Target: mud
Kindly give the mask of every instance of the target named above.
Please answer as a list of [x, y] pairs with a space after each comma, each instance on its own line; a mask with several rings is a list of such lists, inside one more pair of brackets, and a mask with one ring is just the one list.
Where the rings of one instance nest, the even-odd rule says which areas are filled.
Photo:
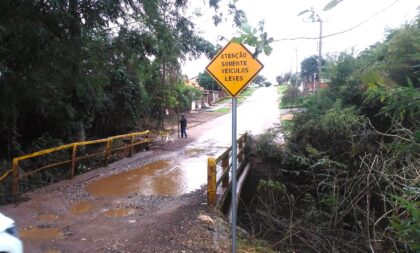
[[36, 217], [37, 220], [39, 221], [48, 222], [52, 222], [57, 221], [60, 217], [58, 215], [50, 214], [38, 214]]
[[19, 232], [22, 239], [27, 240], [45, 240], [58, 239], [62, 239], [63, 237], [59, 228], [30, 228]]
[[92, 210], [94, 206], [93, 203], [85, 201], [83, 201], [81, 202], [76, 203], [71, 207], [70, 212], [70, 213], [75, 215], [80, 214], [86, 213], [91, 211]]
[[120, 209], [115, 209], [106, 211], [104, 214], [108, 217], [125, 217], [131, 215], [135, 213], [135, 209], [125, 208], [118, 208]]

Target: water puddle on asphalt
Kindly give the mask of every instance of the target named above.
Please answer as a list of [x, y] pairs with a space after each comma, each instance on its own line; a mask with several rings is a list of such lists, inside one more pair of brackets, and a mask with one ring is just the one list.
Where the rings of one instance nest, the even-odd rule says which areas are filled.
[[59, 228], [31, 228], [29, 229], [21, 230], [19, 233], [21, 238], [23, 239], [34, 240], [42, 240], [59, 239], [63, 238], [63, 236]]
[[[200, 178], [206, 179], [207, 168], [205, 163], [199, 166], [190, 161], [195, 159], [188, 159], [188, 164], [180, 166], [175, 166], [171, 161], [159, 161], [125, 172], [100, 179], [88, 185], [86, 189], [92, 196], [123, 196], [135, 193], [142, 195], [167, 196], [183, 194], [199, 188], [203, 180], [196, 181]], [[198, 173], [202, 176], [197, 177]], [[198, 186], [197, 185], [198, 182], [201, 182]]]
[[135, 210], [134, 209], [124, 208], [118, 208], [120, 209], [115, 209], [109, 210], [105, 212], [105, 215], [109, 217], [125, 217], [134, 214]]
[[39, 214], [36, 216], [36, 220], [40, 221], [51, 222], [56, 221], [60, 218], [59, 217], [58, 215], [50, 214]]
[[93, 204], [91, 202], [83, 201], [82, 202], [78, 202], [73, 205], [70, 210], [71, 213], [74, 214], [81, 214], [86, 213], [92, 210], [93, 208]]
[[189, 156], [190, 157], [195, 157], [204, 152], [205, 150], [198, 148], [189, 148], [191, 149], [187, 149], [184, 151], [185, 155]]

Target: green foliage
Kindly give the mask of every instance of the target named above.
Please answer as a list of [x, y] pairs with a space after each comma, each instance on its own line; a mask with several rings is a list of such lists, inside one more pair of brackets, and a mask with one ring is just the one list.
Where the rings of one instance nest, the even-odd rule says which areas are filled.
[[340, 101], [337, 101], [332, 108], [328, 110], [324, 116], [320, 120], [320, 128], [328, 134], [333, 134], [344, 133], [351, 134], [355, 130], [359, 130], [365, 128], [366, 122], [362, 117], [356, 114], [355, 109], [351, 107], [347, 108], [342, 108]]
[[[179, 94], [174, 90], [179, 81], [179, 61], [187, 58], [194, 58], [203, 53], [210, 56], [215, 52], [214, 46], [195, 33], [194, 26], [182, 13], [188, 1], [159, 0], [155, 1], [143, 1], [111, 0], [104, 4], [100, 1], [87, 0], [51, 1], [18, 1], [6, 0], [0, 2], [0, 140], [3, 144], [0, 148], [0, 156], [8, 159], [29, 151], [29, 145], [36, 140], [45, 136], [64, 142], [69, 142], [91, 136], [104, 136], [153, 126], [162, 122], [164, 107], [173, 107], [179, 103], [186, 109], [188, 102], [200, 96], [199, 92], [194, 90], [181, 90]], [[212, 6], [216, 7], [218, 1], [213, 1]]]
[[276, 81], [278, 85], [282, 85], [284, 81], [283, 76], [277, 76], [276, 79]]
[[337, 5], [341, 2], [345, 0], [332, 0], [325, 6], [324, 6], [323, 10], [326, 11], [327, 11], [334, 8]]
[[324, 74], [325, 72], [326, 77], [330, 79], [332, 84], [335, 84], [331, 87], [335, 89], [345, 85], [351, 85], [356, 86], [361, 81], [357, 74], [355, 71], [359, 66], [358, 60], [354, 57], [353, 53], [342, 52], [336, 56], [331, 57], [326, 63], [325, 69]]
[[271, 191], [283, 193], [287, 192], [286, 191], [285, 185], [277, 181], [269, 180], [260, 180], [257, 187], [257, 192], [260, 193]]
[[397, 84], [404, 85], [407, 79], [411, 80], [414, 87], [420, 88], [420, 41], [420, 20], [417, 20], [417, 23], [406, 25], [399, 29], [391, 32], [388, 36], [386, 43], [384, 45], [384, 49], [387, 61], [384, 67], [389, 74], [390, 78]]
[[281, 108], [290, 108], [297, 107], [302, 103], [299, 103], [303, 100], [302, 95], [298, 87], [292, 86], [287, 86], [287, 88], [284, 92], [282, 97], [281, 98]]
[[319, 57], [315, 55], [312, 56], [305, 59], [301, 62], [301, 74], [300, 72], [301, 77], [304, 82], [313, 82], [317, 79], [318, 73], [318, 62], [321, 61], [321, 68], [323, 68], [326, 64], [326, 62], [323, 58], [319, 59]]
[[253, 82], [256, 84], [258, 84], [260, 86], [264, 86], [265, 81], [266, 83], [266, 79], [265, 77], [261, 75], [257, 75], [252, 81]]
[[311, 115], [311, 116], [316, 117], [320, 116], [321, 115], [327, 110], [328, 110], [333, 107], [334, 103], [336, 102], [333, 96], [328, 96], [330, 91], [326, 90], [322, 90], [315, 94], [311, 94], [308, 96], [303, 104], [305, 109], [306, 109], [307, 114], [306, 115], [302, 115], [303, 117]]
[[377, 82], [372, 82], [368, 83], [368, 88], [365, 94], [365, 103], [374, 102], [378, 101], [386, 105], [380, 111], [380, 115], [388, 115], [398, 122], [404, 122], [408, 127], [412, 127], [417, 128], [420, 126], [420, 90], [414, 87], [410, 79], [407, 86], [393, 87], [389, 87], [381, 85]]
[[202, 95], [202, 91], [192, 86], [186, 85], [185, 83], [181, 82], [175, 87], [176, 99], [176, 100], [178, 104], [172, 104], [167, 106], [170, 108], [174, 108], [177, 106], [180, 111], [185, 111], [190, 109], [192, 101], [195, 100], [201, 99]]
[[[256, 185], [255, 196], [247, 210], [247, 218], [243, 218], [256, 234], [274, 243], [279, 250], [333, 252], [354, 252], [419, 251], [419, 220], [418, 169], [420, 165], [420, 133], [419, 126], [420, 110], [418, 82], [418, 55], [419, 27], [417, 21], [392, 32], [383, 43], [377, 43], [356, 56], [351, 53], [341, 53], [328, 59], [324, 73], [331, 81], [329, 87], [309, 96], [303, 103], [304, 110], [294, 116], [293, 125], [286, 135], [287, 145], [282, 149], [273, 141], [276, 137], [267, 134], [262, 136], [251, 149], [259, 158], [256, 169], [261, 171], [258, 180], [263, 180], [260, 186]], [[287, 190], [287, 194], [274, 194], [281, 184]], [[414, 183], [415, 194], [407, 194], [405, 189]], [[284, 201], [285, 196], [295, 196], [293, 200]], [[313, 58], [308, 65], [315, 69]], [[289, 203], [289, 210], [282, 204]], [[340, 2], [335, 0], [330, 7]], [[278, 238], [285, 238], [279, 242]]]
[[265, 241], [252, 238], [252, 239], [243, 238], [239, 238], [238, 241], [238, 251], [241, 252], [245, 252], [264, 253], [274, 253], [277, 251], [273, 251], [270, 246], [269, 243]]
[[[326, 152], [327, 156], [334, 160], [343, 160], [350, 161], [359, 155], [374, 147], [376, 145], [367, 145], [361, 136], [365, 135], [366, 123], [364, 117], [358, 115], [353, 107], [344, 108], [339, 100], [336, 103], [326, 106], [322, 112], [319, 108], [311, 108], [306, 114], [298, 115], [294, 121], [294, 128], [290, 137], [290, 141], [292, 142], [294, 147], [300, 147], [297, 149], [302, 152], [309, 146], [313, 147], [321, 152]], [[361, 141], [356, 148], [355, 137]]]
[[401, 215], [395, 216], [391, 225], [397, 231], [399, 236], [403, 242], [408, 244], [414, 252], [420, 252], [420, 202], [419, 200], [420, 196], [419, 189], [417, 189], [417, 193], [412, 192], [407, 195], [411, 195], [411, 199], [415, 200], [410, 200], [397, 196], [393, 195], [392, 197], [396, 202], [400, 206], [406, 210]]
[[241, 23], [241, 34], [239, 37], [235, 37], [232, 41], [242, 43], [255, 47], [255, 50], [253, 54], [254, 57], [257, 57], [260, 53], [264, 53], [266, 55], [270, 55], [273, 50], [270, 45], [274, 40], [273, 38], [269, 38], [267, 32], [264, 32], [264, 22], [260, 21], [257, 28], [252, 28], [250, 24], [246, 22]]
[[199, 85], [205, 89], [206, 90], [215, 90], [220, 91], [221, 89], [220, 85], [206, 72], [200, 72], [197, 79]]
[[277, 129], [270, 129], [270, 130], [262, 135], [261, 136], [257, 141], [255, 147], [255, 151], [257, 154], [265, 159], [271, 159], [275, 160], [279, 158], [280, 158], [280, 151], [278, 147], [278, 143], [274, 142], [277, 138], [279, 130]]
[[288, 86], [286, 85], [280, 85], [282, 86], [277, 86], [277, 91], [279, 95], [283, 95], [284, 93], [288, 88]]

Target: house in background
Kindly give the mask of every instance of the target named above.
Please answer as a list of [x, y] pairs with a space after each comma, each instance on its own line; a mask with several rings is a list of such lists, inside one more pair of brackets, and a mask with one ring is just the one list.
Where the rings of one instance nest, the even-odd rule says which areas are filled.
[[319, 90], [329, 87], [329, 80], [323, 79], [322, 78], [319, 87], [316, 86], [319, 85], [315, 82], [310, 82], [302, 83], [300, 90], [305, 94], [303, 95], [308, 95], [308, 94], [317, 92]]
[[193, 101], [192, 104], [191, 109], [194, 110], [199, 109], [203, 107], [204, 108], [211, 106], [219, 100], [227, 96], [226, 95], [224, 91], [224, 90], [219, 91], [213, 90], [206, 90], [198, 84], [198, 77], [194, 77], [186, 81], [186, 84], [202, 90], [203, 94], [201, 101]]

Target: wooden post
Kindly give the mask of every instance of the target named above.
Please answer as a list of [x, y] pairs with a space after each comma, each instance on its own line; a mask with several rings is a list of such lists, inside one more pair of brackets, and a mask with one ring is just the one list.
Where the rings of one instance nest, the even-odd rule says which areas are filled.
[[12, 192], [13, 196], [16, 196], [19, 190], [19, 175], [18, 164], [18, 160], [17, 158], [13, 158], [12, 165], [13, 181], [12, 188]]
[[[225, 174], [228, 169], [229, 171], [229, 154], [228, 154], [224, 156], [222, 160], [222, 167], [223, 175]], [[222, 183], [222, 187], [226, 188], [227, 186], [228, 188], [229, 182], [229, 175], [228, 175], [223, 179]]]
[[105, 149], [104, 165], [105, 166], [109, 165], [108, 164], [109, 157], [111, 152], [112, 144], [113, 139], [109, 139], [107, 142]]
[[207, 194], [207, 202], [209, 206], [214, 207], [216, 206], [216, 161], [213, 157], [209, 157], [208, 160], [208, 175]]
[[74, 178], [76, 165], [77, 151], [77, 146], [76, 142], [73, 146], [72, 151], [72, 157], [71, 170], [70, 177], [72, 180], [73, 176]]
[[131, 144], [129, 154], [130, 158], [133, 154], [134, 152], [134, 134], [132, 134], [131, 137]]

